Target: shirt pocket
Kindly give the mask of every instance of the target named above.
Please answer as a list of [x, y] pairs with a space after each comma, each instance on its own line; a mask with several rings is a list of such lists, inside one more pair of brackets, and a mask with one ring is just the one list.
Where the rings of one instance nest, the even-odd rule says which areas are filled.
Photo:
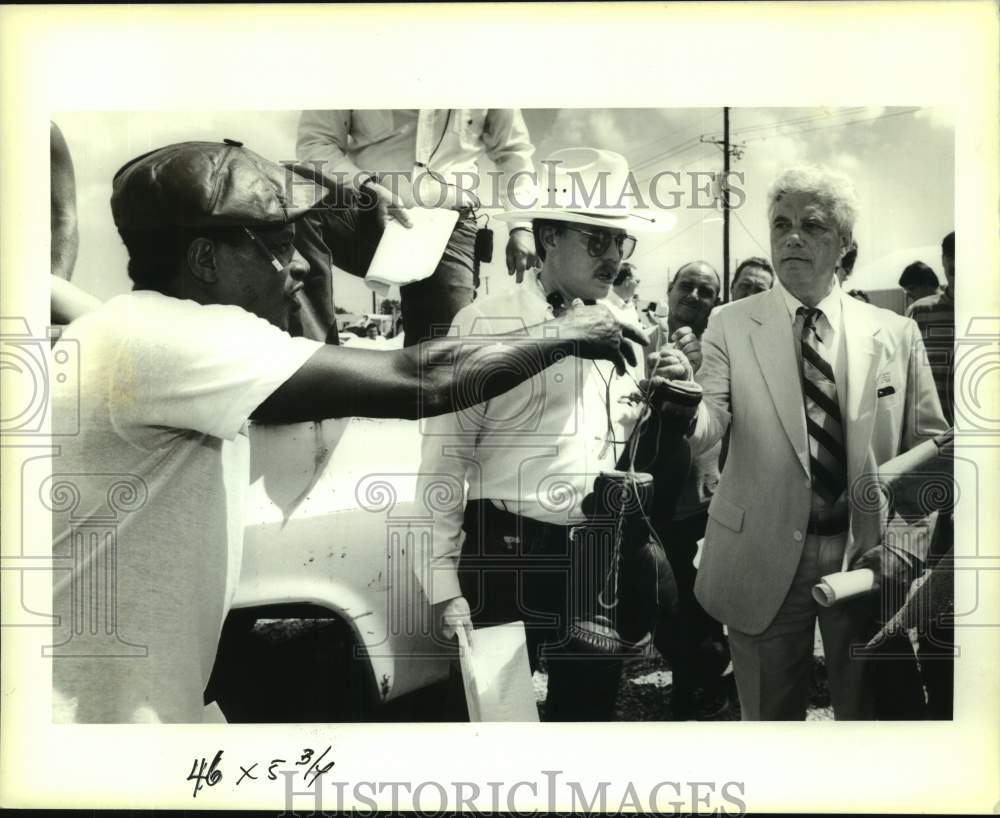
[[456, 131], [462, 148], [466, 150], [479, 150], [482, 146], [482, 138], [485, 126], [486, 117], [489, 109], [460, 109], [455, 112], [457, 116]]
[[743, 508], [730, 501], [720, 494], [715, 494], [712, 499], [708, 509], [708, 515], [717, 522], [735, 532], [741, 531], [743, 526], [745, 512]]

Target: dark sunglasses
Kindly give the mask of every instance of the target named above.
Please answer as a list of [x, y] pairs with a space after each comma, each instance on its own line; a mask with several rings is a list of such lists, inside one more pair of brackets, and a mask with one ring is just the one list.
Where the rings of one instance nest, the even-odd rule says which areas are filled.
[[637, 243], [637, 239], [631, 235], [620, 233], [614, 235], [604, 229], [594, 232], [574, 227], [566, 226], [565, 229], [582, 234], [588, 237], [587, 248], [588, 253], [591, 257], [598, 258], [606, 253], [612, 241], [616, 243], [621, 259], [626, 260], [632, 255]]

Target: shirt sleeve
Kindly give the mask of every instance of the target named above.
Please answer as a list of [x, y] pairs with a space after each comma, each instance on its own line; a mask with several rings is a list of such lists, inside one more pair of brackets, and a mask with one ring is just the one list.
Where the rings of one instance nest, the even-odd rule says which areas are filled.
[[[501, 187], [501, 202], [506, 209], [526, 208], [534, 205], [539, 197], [532, 159], [534, 149], [522, 114], [519, 109], [489, 109], [482, 137], [487, 155], [504, 175], [504, 183]], [[512, 194], [514, 202], [508, 196], [508, 191]]]
[[318, 169], [328, 180], [353, 190], [354, 179], [362, 171], [347, 155], [347, 151], [350, 132], [351, 110], [304, 110], [300, 117], [297, 136], [296, 153], [298, 159], [318, 164]]
[[114, 428], [124, 439], [141, 448], [152, 448], [164, 430], [189, 430], [219, 438], [234, 440], [255, 409], [324, 345], [319, 342], [292, 336], [237, 306], [199, 305], [186, 301], [165, 298], [155, 309], [135, 311], [122, 328], [115, 364], [109, 383], [109, 414]]
[[[418, 554], [413, 563], [417, 578], [432, 605], [461, 596], [458, 578], [458, 565], [463, 539], [463, 525], [469, 467], [474, 461], [482, 420], [486, 414], [481, 406], [427, 419], [421, 425], [422, 439], [420, 472], [417, 483], [416, 504], [423, 517], [432, 523], [430, 553]], [[452, 323], [452, 330], [457, 328], [460, 338], [469, 335], [474, 325], [477, 334], [488, 334], [486, 320], [473, 304], [459, 311]]]

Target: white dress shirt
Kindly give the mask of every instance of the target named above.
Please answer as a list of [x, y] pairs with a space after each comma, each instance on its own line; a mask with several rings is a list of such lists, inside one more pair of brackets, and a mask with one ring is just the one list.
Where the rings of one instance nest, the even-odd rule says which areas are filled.
[[[642, 410], [625, 399], [636, 390], [644, 368], [642, 350], [636, 347], [639, 368], [628, 367], [626, 376], [618, 376], [612, 363], [568, 356], [503, 395], [465, 411], [424, 420], [421, 471], [416, 497], [424, 516], [433, 519], [431, 571], [427, 574], [427, 557], [416, 562], [419, 579], [433, 604], [460, 595], [456, 571], [461, 545], [465, 500], [491, 499], [496, 506], [532, 519], [570, 526], [583, 520], [581, 504], [601, 470], [614, 470]], [[478, 300], [455, 315], [451, 330], [460, 336], [508, 333], [551, 319], [554, 314], [535, 271], [528, 280], [511, 291]], [[432, 500], [447, 495], [455, 500], [446, 504]], [[615, 304], [604, 301], [618, 315]]]

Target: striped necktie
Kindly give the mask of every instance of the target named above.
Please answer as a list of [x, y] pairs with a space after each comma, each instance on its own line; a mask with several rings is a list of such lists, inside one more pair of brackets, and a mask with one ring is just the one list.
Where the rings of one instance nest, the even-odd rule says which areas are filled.
[[842, 495], [847, 485], [845, 440], [833, 369], [823, 352], [823, 343], [817, 331], [816, 322], [823, 314], [821, 310], [799, 307], [797, 313], [803, 316], [801, 343], [803, 375], [803, 388], [809, 444], [813, 491], [831, 506]]

